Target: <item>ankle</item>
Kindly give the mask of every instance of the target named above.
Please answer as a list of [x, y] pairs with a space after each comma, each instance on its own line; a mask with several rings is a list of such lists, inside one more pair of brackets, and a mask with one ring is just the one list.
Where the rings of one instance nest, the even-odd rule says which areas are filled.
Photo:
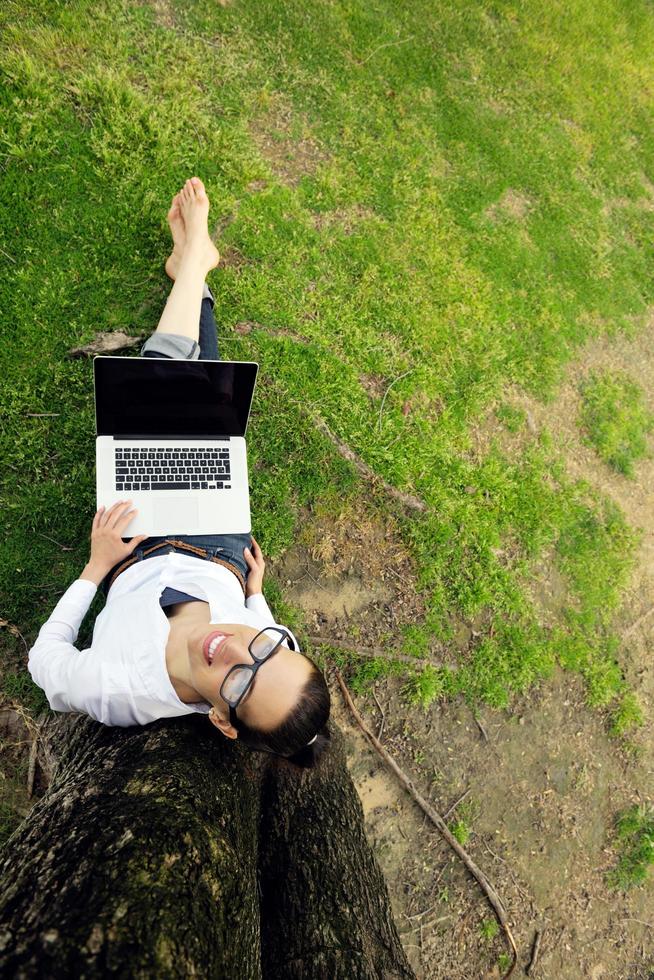
[[200, 245], [194, 245], [187, 243], [186, 247], [180, 259], [179, 268], [179, 272], [186, 271], [191, 271], [196, 273], [204, 279], [211, 269], [211, 256], [207, 253], [207, 248]]

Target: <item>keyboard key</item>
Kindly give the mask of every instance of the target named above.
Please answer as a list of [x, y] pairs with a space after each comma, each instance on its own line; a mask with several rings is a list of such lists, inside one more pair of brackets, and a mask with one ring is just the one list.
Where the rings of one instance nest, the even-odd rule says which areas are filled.
[[205, 489], [208, 488], [208, 484], [206, 482], [202, 482], [201, 485], [201, 489]]
[[169, 489], [171, 490], [186, 489], [190, 489], [191, 485], [189, 483], [185, 483], [151, 482], [151, 489], [154, 490], [158, 489], [165, 490]]
[[191, 484], [191, 488], [194, 489], [199, 489], [200, 487], [200, 483], [198, 482], [192, 482]]

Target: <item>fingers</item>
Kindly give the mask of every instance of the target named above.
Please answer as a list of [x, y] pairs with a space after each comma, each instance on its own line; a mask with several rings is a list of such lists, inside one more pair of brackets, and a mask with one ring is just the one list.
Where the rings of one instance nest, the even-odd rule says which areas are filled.
[[265, 563], [263, 557], [260, 547], [253, 535], [250, 535], [252, 544], [252, 549], [244, 548], [244, 556], [250, 568], [261, 569], [265, 567]]
[[105, 512], [103, 507], [97, 513], [93, 523], [94, 530], [99, 526], [112, 528], [116, 527], [121, 520], [128, 518], [128, 522], [132, 519], [132, 515], [136, 512], [136, 509], [127, 512], [125, 508], [132, 504], [132, 500], [126, 501], [118, 501]]

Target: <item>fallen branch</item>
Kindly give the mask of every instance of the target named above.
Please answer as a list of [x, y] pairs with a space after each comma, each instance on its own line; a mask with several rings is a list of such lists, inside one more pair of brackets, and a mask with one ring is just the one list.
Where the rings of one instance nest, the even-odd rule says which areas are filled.
[[529, 976], [536, 966], [538, 961], [542, 936], [544, 931], [536, 931], [533, 944], [530, 961], [524, 973]]
[[380, 484], [387, 493], [398, 500], [406, 507], [423, 512], [427, 510], [427, 504], [413, 495], [399, 490], [387, 482], [358, 457], [350, 447], [333, 434], [325, 422], [313, 407], [304, 400], [296, 398], [283, 388], [277, 381], [270, 379], [269, 383], [271, 387], [275, 389], [287, 400], [291, 400], [299, 412], [307, 416], [313, 423], [336, 447], [340, 455], [354, 465], [360, 475], [374, 484]]
[[449, 830], [443, 819], [435, 810], [417, 791], [412, 782], [386, 750], [365, 725], [353, 702], [348, 689], [339, 670], [335, 667], [335, 674], [344, 697], [359, 726], [375, 749], [436, 827], [439, 832], [477, 881], [488, 900], [504, 932], [512, 951], [512, 964], [502, 980], [508, 980], [515, 968], [517, 961], [517, 948], [508, 921], [506, 911], [500, 898], [493, 886], [484, 873], [475, 863]]
[[70, 349], [66, 356], [70, 358], [89, 357], [99, 354], [110, 353], [131, 348], [143, 344], [145, 337], [128, 335], [123, 331], [104, 331], [96, 334], [94, 338], [87, 345]]
[[425, 512], [427, 508], [425, 502], [414, 496], [399, 490], [387, 482], [377, 474], [353, 452], [353, 450], [332, 433], [326, 423], [315, 413], [301, 404], [297, 403], [300, 408], [307, 413], [317, 428], [333, 442], [341, 455], [355, 466], [361, 476], [373, 482], [379, 482], [388, 494], [394, 497], [407, 507]]
[[[428, 665], [436, 668], [445, 667], [445, 664], [397, 653], [392, 648], [384, 649], [377, 647], [353, 647], [334, 640], [330, 638], [317, 635], [309, 635], [308, 639], [314, 644], [331, 646], [342, 651], [366, 658], [379, 658], [398, 661], [420, 667]], [[447, 669], [456, 669], [452, 667]]]

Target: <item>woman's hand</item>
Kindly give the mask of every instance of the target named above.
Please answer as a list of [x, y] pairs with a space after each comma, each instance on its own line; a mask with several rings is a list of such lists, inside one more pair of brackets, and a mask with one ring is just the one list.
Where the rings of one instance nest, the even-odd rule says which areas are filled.
[[249, 568], [246, 585], [246, 597], [262, 592], [265, 563], [260, 547], [252, 535], [251, 536], [253, 547], [252, 553], [248, 548], [244, 548], [244, 556]]
[[117, 563], [131, 554], [135, 547], [146, 539], [148, 535], [133, 537], [127, 544], [121, 540], [127, 526], [133, 519], [137, 509], [127, 510], [132, 500], [117, 502], [105, 512], [104, 505], [97, 511], [93, 521], [91, 535], [91, 554], [90, 563], [100, 568], [104, 567], [108, 571]]

